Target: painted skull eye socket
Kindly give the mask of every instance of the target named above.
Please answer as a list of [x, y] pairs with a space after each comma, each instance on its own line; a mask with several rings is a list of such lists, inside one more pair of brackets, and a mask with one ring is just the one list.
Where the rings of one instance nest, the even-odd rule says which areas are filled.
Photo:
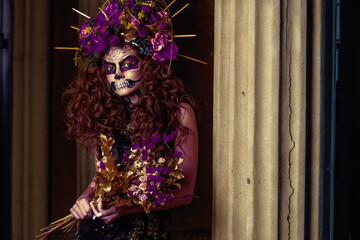
[[[135, 70], [139, 68], [139, 59], [135, 56], [131, 55], [131, 56], [126, 57], [123, 61], [119, 63], [120, 69], [121, 72], [124, 73], [127, 71], [131, 70]], [[114, 63], [105, 61], [105, 67], [106, 73], [107, 75], [116, 74], [116, 66]]]
[[106, 73], [107, 75], [114, 74], [116, 73], [116, 69], [115, 64], [107, 62], [105, 63], [105, 67]]
[[136, 69], [140, 68], [139, 67], [139, 59], [135, 56], [130, 56], [126, 58], [120, 63], [120, 69], [123, 73], [129, 70]]

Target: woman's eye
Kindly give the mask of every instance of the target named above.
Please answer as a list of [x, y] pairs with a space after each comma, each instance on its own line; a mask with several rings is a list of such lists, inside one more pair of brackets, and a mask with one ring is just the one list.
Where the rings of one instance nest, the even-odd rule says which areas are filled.
[[131, 68], [134, 64], [129, 62], [127, 63], [125, 63], [123, 67], [126, 68]]
[[113, 71], [114, 69], [114, 67], [110, 66], [108, 68], [107, 66], [107, 71]]

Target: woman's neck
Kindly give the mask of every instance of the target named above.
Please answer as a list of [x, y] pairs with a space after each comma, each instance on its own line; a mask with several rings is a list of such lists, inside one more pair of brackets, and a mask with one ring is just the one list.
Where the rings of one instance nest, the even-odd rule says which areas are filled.
[[123, 98], [127, 104], [136, 104], [138, 101], [141, 95], [141, 93], [140, 89], [137, 89], [135, 92], [130, 95], [126, 96], [123, 97]]

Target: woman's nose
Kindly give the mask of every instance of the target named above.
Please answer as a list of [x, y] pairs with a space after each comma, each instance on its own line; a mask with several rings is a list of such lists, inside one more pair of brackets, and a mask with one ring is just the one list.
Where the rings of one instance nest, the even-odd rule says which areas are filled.
[[118, 75], [120, 74], [115, 74], [115, 77], [113, 77], [117, 80], [119, 80], [124, 76]]

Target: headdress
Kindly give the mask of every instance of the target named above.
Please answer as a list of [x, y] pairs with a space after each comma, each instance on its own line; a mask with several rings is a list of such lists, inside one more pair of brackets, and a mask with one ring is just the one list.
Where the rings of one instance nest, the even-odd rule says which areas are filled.
[[188, 4], [171, 16], [169, 8], [176, 0], [167, 5], [164, 0], [107, 0], [99, 10], [98, 14], [94, 17], [90, 17], [76, 9], [72, 9], [85, 17], [87, 19], [81, 24], [80, 28], [72, 27], [78, 31], [80, 36], [79, 47], [72, 48], [62, 47], [56, 49], [72, 49], [77, 51], [75, 57], [75, 64], [81, 68], [88, 62], [96, 62], [109, 47], [119, 46], [125, 42], [139, 49], [139, 54], [151, 57], [156, 61], [175, 60], [180, 56], [204, 63], [204, 62], [182, 55], [178, 54], [178, 49], [174, 37], [192, 37], [197, 35], [174, 35], [172, 23], [171, 19], [184, 9]]

